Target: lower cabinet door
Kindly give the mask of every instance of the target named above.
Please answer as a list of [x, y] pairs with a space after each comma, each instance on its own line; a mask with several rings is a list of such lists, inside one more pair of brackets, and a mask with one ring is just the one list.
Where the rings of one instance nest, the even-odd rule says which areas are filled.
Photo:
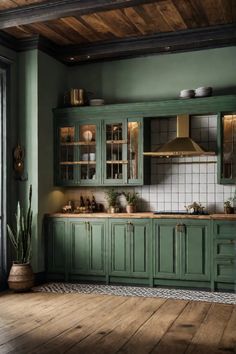
[[187, 280], [206, 281], [210, 280], [210, 225], [207, 221], [203, 220], [198, 220], [196, 221], [192, 220], [190, 221], [185, 221], [183, 231], [180, 235], [181, 241], [181, 254], [182, 258], [181, 263], [181, 279]]
[[82, 220], [75, 220], [70, 223], [70, 228], [71, 242], [70, 240], [71, 257], [70, 272], [74, 274], [105, 275], [105, 221], [87, 219], [86, 221]]
[[174, 220], [166, 220], [160, 221], [154, 220], [153, 241], [153, 249], [154, 271], [154, 278], [171, 279], [180, 279], [180, 256], [178, 232], [177, 233], [176, 226], [177, 222]]
[[149, 240], [151, 236], [150, 232], [151, 230], [150, 225], [150, 221], [145, 219], [139, 220], [133, 219], [128, 226], [130, 241], [130, 248], [131, 254], [130, 263], [131, 267], [130, 268], [131, 276], [138, 277], [147, 278], [149, 275], [149, 270], [151, 266], [150, 262], [149, 251]]
[[149, 240], [151, 236], [150, 232], [151, 230], [149, 220], [126, 219], [122, 220], [110, 221], [109, 258], [110, 262], [109, 269], [109, 274], [115, 276], [137, 277], [144, 278], [149, 278], [150, 258], [148, 257], [149, 251]]
[[129, 276], [130, 272], [130, 242], [128, 225], [127, 221], [121, 220], [116, 220], [114, 221], [110, 221], [109, 230], [109, 274], [119, 276]]
[[47, 240], [47, 272], [56, 274], [59, 279], [65, 275], [66, 265], [66, 221], [60, 218], [59, 219], [53, 218], [47, 218], [47, 232], [46, 236]]
[[219, 282], [223, 282], [235, 284], [236, 282], [236, 263], [234, 258], [228, 259], [230, 258], [226, 259], [216, 260], [214, 265], [215, 269], [215, 281]]
[[105, 226], [105, 222], [98, 220], [100, 221], [89, 221], [88, 226], [88, 242], [89, 240], [88, 249], [88, 271], [90, 274], [99, 275], [105, 275], [106, 268], [105, 267]]
[[71, 251], [70, 258], [70, 273], [77, 274], [86, 274], [88, 271], [89, 262], [88, 261], [88, 247], [89, 243], [87, 230], [88, 226], [87, 221], [78, 220], [74, 220], [69, 223], [70, 235], [70, 253]]

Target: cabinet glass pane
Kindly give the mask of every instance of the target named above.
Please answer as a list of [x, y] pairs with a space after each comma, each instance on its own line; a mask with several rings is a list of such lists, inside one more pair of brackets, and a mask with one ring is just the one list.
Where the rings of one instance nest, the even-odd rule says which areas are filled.
[[124, 144], [128, 144], [126, 140], [124, 140], [124, 135], [122, 123], [116, 123], [112, 124], [106, 124], [106, 179], [123, 179], [123, 170], [124, 164], [127, 164], [127, 161], [125, 161], [123, 156], [124, 152]]
[[138, 179], [138, 171], [139, 167], [138, 163], [139, 153], [138, 155], [139, 138], [139, 134], [140, 124], [137, 122], [129, 122], [128, 125], [128, 179]]
[[231, 114], [233, 115], [225, 115], [223, 118], [223, 142], [222, 161], [223, 159], [222, 168], [222, 177], [227, 179], [231, 179], [236, 177], [236, 114]]
[[79, 162], [81, 167], [80, 168], [80, 179], [83, 180], [87, 180], [96, 179], [96, 142], [97, 134], [96, 125], [90, 124], [84, 124], [79, 126], [79, 139], [78, 143], [79, 149]]
[[60, 157], [59, 155], [60, 163], [60, 179], [63, 180], [73, 180], [75, 176], [74, 177], [75, 171], [74, 165], [75, 155], [75, 148], [74, 144], [75, 136], [75, 127], [61, 127], [59, 130], [59, 138], [60, 144], [59, 151]]

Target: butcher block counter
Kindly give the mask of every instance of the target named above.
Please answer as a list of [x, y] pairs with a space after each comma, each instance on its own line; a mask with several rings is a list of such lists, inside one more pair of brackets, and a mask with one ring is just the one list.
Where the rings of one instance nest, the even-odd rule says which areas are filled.
[[104, 212], [102, 213], [60, 213], [48, 214], [47, 217], [80, 218], [123, 218], [148, 219], [150, 218], [155, 219], [187, 219], [210, 220], [229, 220], [236, 221], [236, 214], [214, 214], [206, 215], [184, 214], [155, 214], [152, 212], [138, 212], [130, 214], [128, 213], [108, 213]]

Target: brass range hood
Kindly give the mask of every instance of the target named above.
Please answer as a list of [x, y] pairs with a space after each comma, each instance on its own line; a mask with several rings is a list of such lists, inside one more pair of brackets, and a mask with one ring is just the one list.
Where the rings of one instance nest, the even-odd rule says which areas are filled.
[[160, 148], [155, 151], [151, 152], [145, 152], [142, 154], [146, 156], [157, 157], [183, 157], [215, 155], [215, 152], [207, 152], [189, 137], [189, 115], [177, 115], [177, 137], [165, 144]]

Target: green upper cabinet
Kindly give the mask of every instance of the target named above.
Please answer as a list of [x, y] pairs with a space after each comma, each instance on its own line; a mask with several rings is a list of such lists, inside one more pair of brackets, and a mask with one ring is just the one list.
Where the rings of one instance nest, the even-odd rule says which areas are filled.
[[55, 126], [55, 179], [55, 184], [58, 185], [70, 186], [77, 185], [95, 185], [99, 184], [101, 179], [100, 166], [101, 147], [100, 146], [100, 122], [84, 120], [76, 121], [63, 119], [59, 123], [56, 119]]
[[[147, 182], [147, 176], [149, 176], [149, 169], [145, 168], [146, 173], [144, 177], [144, 161], [143, 157], [144, 145], [144, 136], [149, 129], [149, 119], [145, 119], [145, 125], [142, 117], [128, 118], [122, 114], [120, 118], [116, 112], [116, 118], [112, 113], [107, 117], [101, 117], [101, 112], [99, 112], [96, 118], [89, 116], [89, 107], [87, 107], [88, 113], [88, 119], [80, 118], [80, 110], [77, 114], [74, 109], [71, 116], [71, 109], [63, 110], [63, 115], [54, 114], [54, 120], [55, 143], [54, 176], [55, 185], [62, 186], [95, 186], [104, 185], [108, 186], [123, 185], [142, 185]], [[145, 159], [146, 168], [148, 160]]]
[[218, 126], [218, 144], [219, 148], [218, 161], [218, 182], [222, 184], [236, 184], [236, 109], [234, 112], [230, 112], [219, 115]]
[[143, 185], [143, 131], [142, 127], [143, 123], [143, 118], [136, 118], [135, 120], [129, 119], [121, 119], [103, 120], [103, 134], [102, 138], [103, 146], [103, 164], [102, 169], [103, 173], [103, 177], [102, 181], [104, 185], [115, 185], [119, 184], [124, 185], [130, 184], [139, 185]]

